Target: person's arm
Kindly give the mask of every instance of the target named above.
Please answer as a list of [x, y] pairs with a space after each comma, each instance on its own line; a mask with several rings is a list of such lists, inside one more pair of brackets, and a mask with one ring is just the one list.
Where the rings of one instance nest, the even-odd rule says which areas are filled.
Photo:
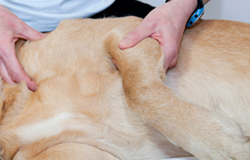
[[27, 85], [28, 86], [30, 90], [35, 91], [37, 87], [36, 83], [30, 79], [23, 69], [16, 56], [15, 51], [15, 42], [20, 38], [32, 40], [40, 39], [46, 36], [43, 34], [31, 28], [14, 14], [4, 6], [0, 5], [0, 60], [0, 74], [3, 80], [4, 80], [9, 83], [14, 83], [24, 81], [26, 81]]
[[209, 1], [211, 0], [203, 0], [204, 5], [205, 4]]
[[[119, 43], [119, 47], [122, 49], [130, 48], [134, 46], [138, 43], [145, 38], [150, 37], [159, 41], [165, 56], [165, 70], [176, 65], [178, 55], [178, 51], [186, 24], [189, 18], [195, 9], [197, 5], [197, 0], [172, 0], [169, 2], [161, 5], [150, 12], [144, 19], [141, 24], [130, 33]], [[204, 4], [210, 0], [203, 0]]]

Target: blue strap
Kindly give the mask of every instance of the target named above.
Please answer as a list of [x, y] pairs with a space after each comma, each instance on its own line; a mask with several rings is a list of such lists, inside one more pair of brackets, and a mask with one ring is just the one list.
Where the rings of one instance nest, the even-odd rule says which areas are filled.
[[201, 8], [196, 10], [193, 14], [188, 21], [186, 25], [186, 27], [188, 27], [192, 26], [195, 22], [201, 18], [204, 13], [204, 6]]

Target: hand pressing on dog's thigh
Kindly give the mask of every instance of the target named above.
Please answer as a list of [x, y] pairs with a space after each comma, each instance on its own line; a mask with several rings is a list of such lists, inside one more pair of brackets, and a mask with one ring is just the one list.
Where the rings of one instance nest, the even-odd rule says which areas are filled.
[[136, 28], [130, 33], [119, 43], [119, 47], [122, 49], [130, 48], [138, 44], [142, 40], [148, 37], [150, 37], [158, 41], [161, 45], [161, 47], [165, 56], [165, 66], [164, 64], [165, 72], [169, 68], [176, 66], [177, 60], [179, 47], [181, 42], [184, 30], [188, 19], [194, 10], [197, 4], [197, 0], [175, 0], [164, 4], [156, 8], [149, 13], [138, 27]]
[[20, 38], [32, 40], [36, 40], [45, 37], [43, 34], [31, 28], [4, 6], [0, 5], [0, 60], [0, 72], [2, 79], [9, 83], [15, 83], [23, 81], [26, 81], [27, 85], [28, 86], [30, 90], [35, 91], [37, 87], [36, 83], [30, 79], [28, 75], [26, 74], [18, 60], [15, 53], [15, 42]]
[[114, 50], [115, 43], [111, 46], [112, 38], [109, 39], [111, 40], [106, 43], [110, 47], [109, 52], [116, 62], [119, 67], [123, 81], [123, 86], [127, 101], [132, 111], [136, 112], [144, 122], [157, 129], [168, 139], [178, 145], [198, 158], [202, 160], [250, 160], [250, 143], [248, 138], [244, 135], [240, 126], [233, 120], [215, 112], [188, 102], [176, 96], [174, 92], [164, 84], [160, 78], [159, 66], [162, 66], [161, 59], [162, 61], [162, 53], [159, 47], [153, 39], [146, 39], [134, 47], [129, 50]]

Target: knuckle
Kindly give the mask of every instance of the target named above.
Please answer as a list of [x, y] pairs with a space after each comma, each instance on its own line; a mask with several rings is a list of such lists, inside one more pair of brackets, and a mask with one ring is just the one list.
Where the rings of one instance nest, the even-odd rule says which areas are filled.
[[0, 59], [3, 59], [1, 60], [6, 59], [7, 56], [8, 58], [8, 53], [6, 48], [4, 47], [0, 47]]
[[11, 49], [7, 47], [3, 47], [1, 48], [0, 49], [0, 59], [5, 62], [8, 62], [14, 54], [13, 54]]
[[174, 58], [171, 62], [169, 66], [169, 67], [173, 67], [176, 66], [177, 62], [177, 58]]
[[174, 47], [171, 51], [170, 53], [173, 58], [177, 56], [179, 48], [178, 47]]
[[132, 31], [130, 34], [130, 36], [136, 39], [140, 39], [141, 38], [141, 34], [137, 31]]
[[167, 47], [168, 48], [168, 52], [171, 54], [176, 54], [178, 52], [180, 44], [178, 43], [179, 42], [174, 40], [172, 41], [165, 39], [163, 41], [163, 45], [164, 43], [166, 48]]
[[169, 51], [165, 53], [165, 56], [169, 58], [173, 58], [177, 56], [178, 54], [178, 47], [172, 47], [167, 50]]
[[43, 38], [43, 34], [35, 30], [34, 31], [34, 37], [36, 37], [38, 39], [42, 39]]
[[12, 38], [13, 40], [13, 34], [9, 32], [4, 32], [6, 33], [2, 36], [5, 38], [1, 38], [0, 41], [0, 59], [4, 59], [8, 58], [11, 53], [9, 52], [13, 52], [13, 49], [10, 47], [12, 46], [10, 41], [11, 41]]
[[5, 30], [4, 34], [4, 38], [5, 36], [8, 40], [9, 39], [13, 37], [13, 31], [9, 30]]
[[164, 50], [165, 59], [165, 63], [168, 63], [168, 67], [170, 68], [174, 67], [177, 63], [178, 54], [179, 50], [179, 45], [176, 43], [169, 44], [167, 43], [169, 45], [165, 45], [163, 50]]
[[1, 79], [9, 83], [11, 83], [11, 80], [7, 77], [4, 75], [0, 73]]
[[18, 73], [11, 69], [8, 70], [9, 75], [14, 82], [20, 82], [21, 81], [21, 77]]

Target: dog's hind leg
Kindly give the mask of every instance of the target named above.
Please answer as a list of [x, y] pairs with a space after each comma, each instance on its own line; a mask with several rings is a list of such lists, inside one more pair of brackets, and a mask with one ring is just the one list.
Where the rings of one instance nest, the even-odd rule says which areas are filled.
[[93, 140], [85, 138], [84, 133], [75, 131], [65, 131], [58, 135], [57, 135], [40, 140], [18, 150], [13, 159], [14, 160], [33, 160], [56, 159], [65, 159], [67, 160], [76, 159], [97, 160], [95, 159], [106, 160], [117, 160], [117, 158], [111, 154], [105, 151], [103, 151], [98, 148], [92, 144]]
[[80, 159], [89, 160], [118, 160], [118, 159], [109, 153], [101, 150], [95, 147], [88, 145], [84, 144], [72, 143], [62, 143], [64, 144], [57, 145], [45, 151], [33, 158], [31, 159], [34, 160], [38, 160], [55, 159], [74, 160]]
[[223, 159], [228, 159], [247, 160], [250, 156], [250, 144], [244, 136], [241, 129], [237, 123], [230, 119], [212, 112], [206, 109], [187, 102], [177, 97], [172, 91], [172, 90], [164, 85], [161, 78], [164, 72], [163, 67], [163, 56], [158, 42], [152, 39], [148, 38], [142, 41], [135, 47], [125, 50], [120, 50], [118, 47], [118, 42], [124, 37], [123, 28], [121, 28], [111, 31], [107, 37], [104, 44], [107, 51], [117, 63], [123, 79], [124, 91], [130, 108], [137, 113], [145, 122], [159, 130], [167, 138], [174, 143], [179, 145], [200, 159], [214, 159], [218, 160]]

